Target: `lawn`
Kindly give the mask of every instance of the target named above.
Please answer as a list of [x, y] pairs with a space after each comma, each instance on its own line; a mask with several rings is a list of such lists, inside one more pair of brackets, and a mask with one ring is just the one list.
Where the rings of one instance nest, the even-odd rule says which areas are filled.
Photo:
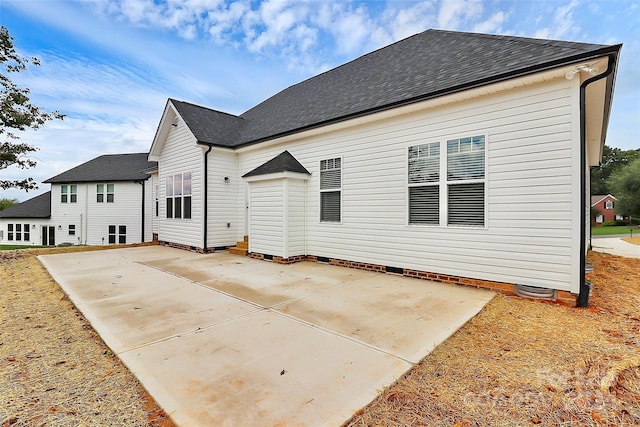
[[23, 249], [27, 248], [29, 249], [40, 248], [44, 248], [47, 246], [33, 246], [15, 245], [0, 245], [0, 251], [5, 250]]
[[611, 235], [626, 235], [631, 236], [630, 230], [632, 230], [634, 236], [640, 236], [640, 226], [610, 226], [608, 227], [592, 227], [591, 232], [592, 236]]

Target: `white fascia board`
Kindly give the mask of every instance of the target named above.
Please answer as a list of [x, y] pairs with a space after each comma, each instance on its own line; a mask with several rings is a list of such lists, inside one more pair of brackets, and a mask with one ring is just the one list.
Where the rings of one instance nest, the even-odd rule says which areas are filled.
[[280, 179], [289, 179], [308, 180], [311, 176], [307, 174], [287, 171], [283, 172], [280, 172], [268, 174], [252, 176], [248, 177], [242, 177], [246, 182], [250, 182], [271, 180]]

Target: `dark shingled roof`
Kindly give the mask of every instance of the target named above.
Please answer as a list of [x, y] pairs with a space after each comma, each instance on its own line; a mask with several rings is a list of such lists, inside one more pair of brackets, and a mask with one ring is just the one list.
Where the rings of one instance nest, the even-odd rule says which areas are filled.
[[199, 143], [209, 144], [224, 147], [226, 146], [231, 147], [235, 145], [239, 139], [240, 131], [247, 122], [240, 117], [181, 101], [169, 99], [194, 135]]
[[4, 210], [0, 211], [0, 218], [44, 218], [42, 219], [50, 218], [51, 214], [51, 191], [39, 195], [20, 203], [12, 206]]
[[253, 176], [263, 175], [282, 172], [295, 172], [310, 175], [310, 174], [304, 166], [298, 162], [298, 160], [286, 150], [285, 151], [260, 166], [245, 174], [242, 178]]
[[109, 181], [126, 181], [145, 180], [149, 178], [149, 174], [144, 172], [157, 166], [157, 162], [147, 161], [148, 153], [133, 153], [131, 154], [121, 154], [103, 155], [89, 161], [60, 174], [46, 180], [45, 183], [71, 183], [86, 182]]
[[191, 110], [199, 109], [194, 119], [183, 117], [198, 139], [207, 144], [235, 147], [254, 143], [402, 105], [420, 101], [592, 58], [619, 51], [621, 45], [605, 45], [437, 30], [428, 30], [370, 53], [338, 67], [285, 89], [237, 117], [200, 107], [190, 106]]

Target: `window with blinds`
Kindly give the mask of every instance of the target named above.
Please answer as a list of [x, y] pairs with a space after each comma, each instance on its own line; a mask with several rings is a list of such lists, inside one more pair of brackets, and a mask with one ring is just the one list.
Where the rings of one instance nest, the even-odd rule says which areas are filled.
[[320, 222], [341, 222], [341, 158], [334, 158], [320, 161]]
[[474, 136], [447, 141], [447, 165], [448, 197], [447, 204], [448, 208], [447, 225], [484, 226], [485, 220], [485, 136]]
[[485, 135], [446, 140], [446, 158], [441, 158], [441, 143], [437, 142], [408, 147], [408, 217], [410, 224], [438, 225], [442, 222], [440, 216], [441, 206], [446, 213], [446, 224], [454, 226], [485, 226]]
[[409, 209], [409, 224], [424, 224], [439, 225], [439, 191], [440, 169], [440, 146], [438, 142], [409, 147], [408, 156]]

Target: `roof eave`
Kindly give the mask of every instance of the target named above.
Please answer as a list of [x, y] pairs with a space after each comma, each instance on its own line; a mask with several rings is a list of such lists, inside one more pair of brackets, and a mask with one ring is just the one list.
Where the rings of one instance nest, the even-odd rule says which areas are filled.
[[425, 101], [443, 96], [450, 95], [475, 88], [537, 73], [560, 67], [582, 62], [612, 54], [618, 54], [622, 44], [617, 44], [580, 54], [534, 66], [470, 82], [438, 91], [431, 92], [414, 97], [364, 110], [305, 126], [237, 144], [232, 148], [240, 148], [280, 138], [357, 118], [403, 106]]

